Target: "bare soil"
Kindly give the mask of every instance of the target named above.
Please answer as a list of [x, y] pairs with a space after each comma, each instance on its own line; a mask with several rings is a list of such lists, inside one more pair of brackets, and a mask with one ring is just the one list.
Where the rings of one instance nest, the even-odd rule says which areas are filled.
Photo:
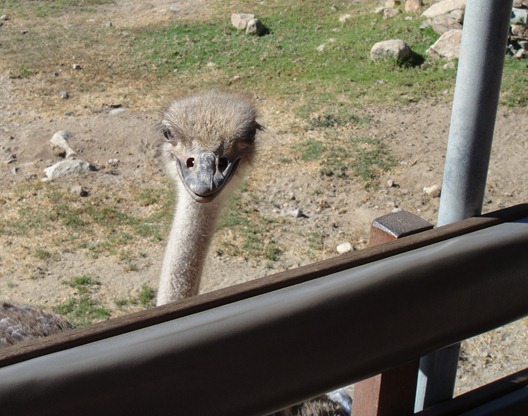
[[[202, 292], [209, 291], [336, 255], [338, 243], [350, 242], [356, 251], [367, 246], [370, 223], [377, 217], [401, 209], [416, 213], [432, 223], [436, 220], [439, 198], [426, 195], [422, 188], [441, 184], [451, 108], [450, 98], [395, 107], [372, 106], [351, 111], [368, 122], [338, 127], [343, 135], [378, 138], [388, 145], [397, 162], [395, 169], [383, 174], [377, 187], [367, 190], [362, 182], [354, 178], [340, 178], [321, 175], [318, 161], [301, 161], [302, 143], [309, 137], [321, 137], [322, 131], [309, 128], [289, 110], [288, 103], [261, 95], [255, 99], [261, 113], [260, 122], [268, 129], [260, 138], [260, 154], [241, 197], [246, 206], [270, 220], [265, 238], [271, 238], [281, 246], [282, 253], [277, 261], [234, 255], [224, 247], [241, 244], [240, 237], [224, 227], [215, 237], [202, 282]], [[67, 189], [79, 185], [89, 190], [89, 199], [105, 191], [116, 195], [119, 204], [132, 210], [162, 209], [156, 206], [143, 207], [133, 204], [131, 186], [143, 188], [168, 186], [158, 151], [160, 140], [154, 129], [166, 97], [147, 99], [152, 108], [148, 111], [139, 102], [116, 113], [110, 106], [99, 105], [98, 110], [67, 101], [59, 102], [50, 110], [39, 97], [27, 94], [46, 81], [40, 78], [12, 79], [0, 72], [0, 191], [1, 221], [10, 221], [23, 206], [39, 204], [39, 194], [20, 194], [19, 187], [41, 181], [44, 168], [60, 160], [49, 144], [52, 135], [61, 129], [73, 133], [70, 144], [79, 156], [98, 167], [98, 171], [57, 180], [53, 185]], [[75, 275], [95, 276], [101, 283], [97, 296], [117, 317], [121, 312], [113, 300], [134, 296], [145, 283], [156, 287], [165, 243], [138, 241], [143, 254], [132, 271], [114, 255], [102, 255], [95, 260], [88, 252], [64, 250], [44, 259], [36, 259], [29, 254], [58, 238], [59, 231], [51, 229], [29, 239], [0, 234], [0, 292], [3, 298], [50, 307], [71, 297], [73, 289], [63, 283]], [[488, 212], [527, 201], [526, 172], [528, 110], [499, 109], [483, 210]], [[464, 343], [457, 394], [526, 366], [528, 362], [528, 327], [525, 319]], [[153, 0], [142, 4], [123, 0], [97, 9], [91, 18], [101, 22], [108, 20], [117, 26], [149, 23], [210, 13], [206, 2]], [[117, 169], [109, 167], [108, 160], [120, 159]], [[4, 163], [11, 154], [16, 154], [16, 162]], [[291, 214], [297, 208], [305, 214], [297, 218]], [[86, 93], [81, 102], [90, 102], [90, 95]], [[66, 116], [65, 112], [73, 108], [74, 116]]]

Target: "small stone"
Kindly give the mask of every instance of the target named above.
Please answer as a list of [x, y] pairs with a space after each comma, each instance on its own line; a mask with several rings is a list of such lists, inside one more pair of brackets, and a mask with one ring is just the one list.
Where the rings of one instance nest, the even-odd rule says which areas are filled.
[[105, 27], [107, 28], [111, 28], [113, 27], [113, 23], [110, 21], [109, 21], [105, 23]]
[[113, 115], [118, 115], [126, 111], [126, 109], [124, 108], [114, 108], [108, 112], [110, 113], [108, 114]]
[[388, 8], [393, 8], [398, 7], [401, 3], [401, 1], [399, 0], [387, 0], [385, 3], [385, 7]]
[[302, 210], [298, 208], [295, 208], [289, 212], [289, 216], [291, 216], [295, 218], [300, 218], [305, 216]]
[[10, 154], [5, 161], [6, 164], [10, 164], [15, 162], [17, 161], [17, 157], [16, 154]]
[[400, 9], [390, 8], [385, 8], [382, 14], [383, 18], [384, 19], [388, 19], [393, 18], [400, 13], [401, 13]]
[[59, 131], [52, 136], [50, 143], [52, 147], [62, 149], [65, 153], [65, 157], [72, 158], [76, 156], [76, 152], [71, 148], [67, 142], [71, 136], [70, 132], [64, 131]]
[[348, 21], [350, 18], [351, 20], [352, 15], [350, 14], [344, 14], [339, 17], [339, 21], [342, 23], [344, 23]]
[[344, 242], [337, 245], [336, 250], [339, 254], [342, 254], [353, 251], [353, 247], [351, 243], [347, 242]]
[[18, 174], [20, 169], [17, 167], [13, 167], [11, 170], [12, 174], [16, 175], [17, 174]]
[[323, 44], [319, 45], [316, 49], [317, 51], [321, 53], [324, 52], [325, 48], [325, 46], [326, 45]]
[[425, 194], [433, 198], [435, 198], [440, 197], [441, 193], [441, 188], [440, 186], [435, 184], [429, 187], [424, 187], [423, 190], [424, 194]]
[[72, 65], [72, 68], [75, 70], [81, 70], [81, 65], [77, 63], [76, 63]]
[[421, 0], [406, 0], [405, 5], [405, 11], [410, 12], [416, 12], [420, 10], [423, 6], [423, 1]]
[[107, 165], [109, 166], [116, 167], [119, 165], [120, 161], [121, 160], [117, 159], [113, 158], [115, 159], [110, 159], [107, 161]]
[[246, 30], [246, 34], [254, 35], [259, 36], [263, 34], [264, 32], [264, 27], [260, 20], [256, 19], [251, 19], [247, 24]]
[[249, 20], [255, 19], [255, 15], [246, 13], [233, 13], [231, 16], [231, 22], [236, 29], [240, 30], [244, 30], [247, 28]]
[[5, 15], [1, 15], [0, 18], [0, 20], [5, 21], [9, 20], [8, 16], [4, 14]]
[[392, 179], [388, 179], [387, 182], [387, 186], [390, 188], [394, 186], [394, 180]]
[[517, 59], [525, 59], [527, 55], [527, 51], [524, 49], [520, 49], [515, 53], [514, 58]]
[[56, 71], [55, 71], [51, 73], [51, 77], [54, 78], [58, 78], [60, 75], [60, 73]]
[[59, 92], [59, 94], [60, 98], [64, 99], [68, 99], [69, 97], [69, 95], [67, 91], [63, 90]]
[[71, 188], [70, 191], [73, 194], [81, 197], [85, 197], [89, 195], [89, 191], [80, 185], [76, 185]]

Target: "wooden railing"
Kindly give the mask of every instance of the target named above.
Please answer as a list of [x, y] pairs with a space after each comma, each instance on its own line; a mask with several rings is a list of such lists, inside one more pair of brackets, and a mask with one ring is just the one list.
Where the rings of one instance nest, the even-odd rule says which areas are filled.
[[423, 232], [360, 251], [190, 299], [0, 351], [0, 409], [9, 409], [8, 415], [114, 414], [242, 415], [263, 415], [344, 385], [351, 384], [410, 362], [425, 354], [528, 315], [528, 221], [528, 204]]

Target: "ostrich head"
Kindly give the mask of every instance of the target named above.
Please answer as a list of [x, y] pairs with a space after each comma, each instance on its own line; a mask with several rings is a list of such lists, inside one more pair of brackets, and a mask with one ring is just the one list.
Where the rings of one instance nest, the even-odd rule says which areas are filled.
[[197, 202], [210, 202], [223, 190], [237, 172], [241, 174], [252, 160], [255, 150], [255, 134], [261, 127], [256, 121], [256, 110], [247, 99], [234, 95], [215, 92], [209, 92], [174, 101], [165, 112], [159, 128], [166, 140], [164, 151], [169, 171], [175, 178], [179, 178], [188, 194]]

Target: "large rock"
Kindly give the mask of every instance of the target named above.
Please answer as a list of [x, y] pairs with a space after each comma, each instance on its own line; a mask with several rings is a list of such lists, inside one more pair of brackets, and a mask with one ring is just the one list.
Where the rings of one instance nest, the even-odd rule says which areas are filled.
[[436, 58], [453, 59], [458, 58], [460, 54], [460, 47], [462, 34], [462, 30], [457, 29], [453, 29], [445, 33], [428, 49], [426, 53], [432, 58]]
[[371, 49], [370, 54], [372, 60], [380, 59], [385, 58], [392, 58], [400, 60], [404, 60], [409, 58], [411, 56], [412, 52], [408, 45], [402, 40], [398, 39], [390, 39], [392, 40], [387, 40], [376, 43]]
[[465, 10], [467, 0], [444, 0], [434, 4], [427, 9], [422, 13], [422, 16], [432, 19], [433, 18], [440, 15], [448, 14], [456, 10]]

